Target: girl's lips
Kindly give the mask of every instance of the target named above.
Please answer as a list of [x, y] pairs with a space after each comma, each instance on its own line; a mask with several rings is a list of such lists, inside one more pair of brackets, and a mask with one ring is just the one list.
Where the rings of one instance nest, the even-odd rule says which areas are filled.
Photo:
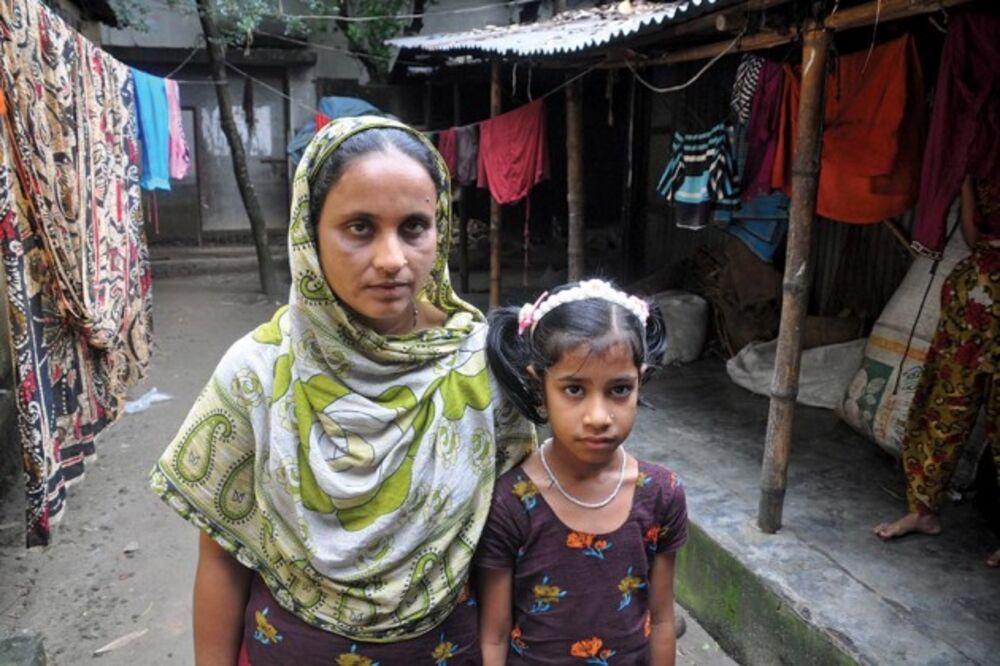
[[586, 437], [579, 440], [588, 445], [598, 447], [606, 447], [615, 445], [617, 440], [609, 437]]

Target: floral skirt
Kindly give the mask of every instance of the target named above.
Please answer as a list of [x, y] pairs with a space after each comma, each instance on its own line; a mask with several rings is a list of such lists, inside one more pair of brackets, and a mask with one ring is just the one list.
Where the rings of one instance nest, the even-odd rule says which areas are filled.
[[908, 415], [902, 458], [907, 480], [907, 498], [910, 511], [924, 514], [937, 512], [954, 467], [982, 407], [986, 413], [986, 434], [1000, 476], [1000, 241], [978, 243], [970, 256], [957, 264], [943, 284], [941, 296], [941, 312], [938, 328], [929, 350], [925, 366]]
[[333, 666], [421, 666], [479, 666], [481, 662], [478, 626], [478, 609], [474, 598], [470, 597], [458, 605], [445, 622], [421, 637], [390, 643], [372, 643], [352, 640], [310, 625], [280, 606], [262, 580], [255, 575], [252, 583], [244, 621], [244, 634], [239, 666], [310, 666], [314, 665]]

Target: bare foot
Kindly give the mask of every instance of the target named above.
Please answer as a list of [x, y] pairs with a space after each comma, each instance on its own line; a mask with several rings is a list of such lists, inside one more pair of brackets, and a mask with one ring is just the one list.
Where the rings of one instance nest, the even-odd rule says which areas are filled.
[[930, 514], [923, 515], [911, 512], [896, 521], [877, 525], [873, 530], [874, 534], [885, 540], [896, 538], [915, 532], [931, 535], [936, 535], [940, 533], [941, 529], [937, 516]]
[[995, 551], [987, 558], [986, 563], [987, 567], [996, 568], [1000, 567], [1000, 549]]

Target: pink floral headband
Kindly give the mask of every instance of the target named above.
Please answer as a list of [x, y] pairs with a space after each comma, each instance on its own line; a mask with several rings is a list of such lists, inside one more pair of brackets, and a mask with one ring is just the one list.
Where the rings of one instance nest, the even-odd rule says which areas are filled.
[[589, 299], [600, 299], [620, 305], [636, 316], [645, 327], [649, 314], [649, 306], [644, 300], [627, 294], [612, 287], [608, 282], [598, 279], [591, 279], [580, 282], [577, 286], [558, 292], [550, 297], [548, 292], [542, 293], [534, 303], [526, 303], [521, 307], [518, 317], [518, 334], [523, 335], [525, 331], [532, 331], [544, 315], [559, 306], [571, 302]]

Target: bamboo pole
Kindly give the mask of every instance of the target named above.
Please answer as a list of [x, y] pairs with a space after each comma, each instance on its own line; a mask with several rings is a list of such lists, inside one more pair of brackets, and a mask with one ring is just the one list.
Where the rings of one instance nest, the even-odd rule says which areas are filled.
[[[489, 304], [491, 308], [500, 306], [500, 249], [501, 205], [491, 197], [490, 207], [489, 243], [490, 247], [490, 287]], [[494, 60], [491, 65], [490, 106], [490, 118], [495, 117], [501, 114], [502, 106], [500, 76], [500, 60]]]
[[584, 210], [582, 140], [582, 83], [578, 80], [566, 86], [566, 93], [567, 202], [568, 208], [568, 281], [576, 281], [582, 279], [584, 272]]
[[771, 394], [762, 473], [757, 525], [766, 533], [773, 534], [781, 527], [783, 504], [787, 481], [787, 471], [801, 358], [802, 333], [808, 302], [808, 289], [811, 278], [810, 256], [812, 227], [815, 218], [820, 158], [827, 61], [832, 32], [809, 23], [803, 31], [802, 77], [792, 174], [792, 191], [780, 325]]

